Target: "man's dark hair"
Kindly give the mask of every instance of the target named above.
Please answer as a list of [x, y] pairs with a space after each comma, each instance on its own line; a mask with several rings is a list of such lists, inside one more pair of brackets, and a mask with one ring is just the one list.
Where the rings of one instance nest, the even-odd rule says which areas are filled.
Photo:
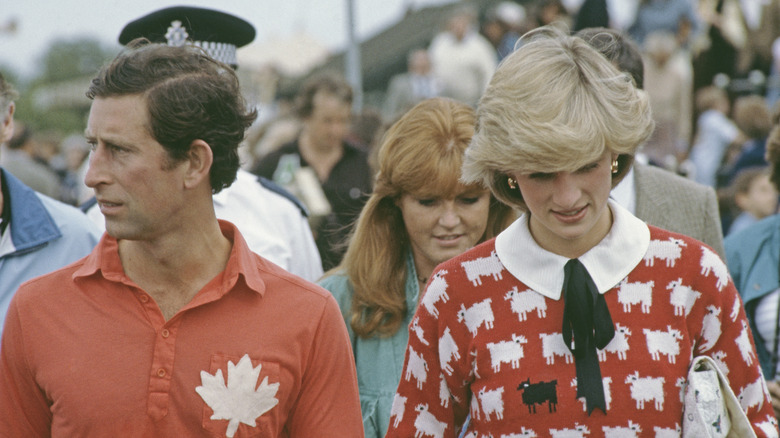
[[640, 50], [635, 42], [628, 36], [618, 30], [600, 27], [593, 27], [580, 30], [574, 35], [584, 40], [610, 60], [617, 68], [623, 72], [628, 73], [633, 79], [637, 88], [643, 89], [644, 66]]
[[314, 97], [321, 92], [332, 95], [337, 97], [346, 104], [351, 106], [353, 99], [353, 92], [351, 87], [342, 77], [335, 74], [325, 73], [310, 78], [303, 84], [302, 89], [297, 98], [296, 105], [298, 116], [303, 119], [307, 118], [312, 114], [314, 107]]
[[185, 159], [193, 141], [201, 139], [211, 147], [214, 159], [210, 172], [210, 182], [214, 194], [229, 186], [235, 179], [239, 165], [238, 146], [244, 137], [245, 131], [256, 118], [256, 110], [249, 111], [240, 91], [238, 80], [232, 68], [211, 58], [200, 48], [189, 45], [177, 47], [151, 43], [144, 39], [136, 39], [130, 43], [111, 63], [103, 68], [93, 80], [86, 94], [89, 99], [141, 94], [146, 100], [149, 117], [149, 132], [167, 151], [173, 162]]

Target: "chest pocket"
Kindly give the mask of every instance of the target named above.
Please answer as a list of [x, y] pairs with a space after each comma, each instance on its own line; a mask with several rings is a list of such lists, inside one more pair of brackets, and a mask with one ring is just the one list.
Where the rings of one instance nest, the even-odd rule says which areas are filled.
[[232, 436], [236, 438], [244, 437], [277, 436], [281, 429], [279, 410], [281, 388], [280, 390], [279, 364], [273, 362], [261, 361], [248, 355], [241, 357], [230, 355], [216, 354], [211, 357], [210, 370], [201, 372], [201, 384], [195, 389], [203, 401], [202, 426], [211, 436], [218, 437]]

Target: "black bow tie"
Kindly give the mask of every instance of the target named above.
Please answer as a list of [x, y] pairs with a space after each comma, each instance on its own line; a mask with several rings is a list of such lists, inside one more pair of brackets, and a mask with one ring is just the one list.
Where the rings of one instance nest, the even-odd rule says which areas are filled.
[[571, 259], [565, 264], [563, 290], [564, 306], [562, 336], [566, 344], [574, 356], [577, 380], [577, 397], [585, 397], [589, 416], [597, 406], [606, 414], [606, 405], [602, 378], [596, 349], [603, 349], [612, 339], [615, 333], [614, 326], [605, 299], [598, 291], [587, 269], [576, 259]]

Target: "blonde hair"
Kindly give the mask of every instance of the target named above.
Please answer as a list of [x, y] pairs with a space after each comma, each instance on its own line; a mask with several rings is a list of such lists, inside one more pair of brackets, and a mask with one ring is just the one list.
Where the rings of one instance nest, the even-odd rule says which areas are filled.
[[[419, 103], [398, 120], [385, 134], [378, 155], [378, 172], [373, 192], [363, 209], [357, 221], [342, 263], [328, 274], [344, 270], [354, 289], [350, 324], [357, 335], [363, 337], [392, 335], [398, 330], [406, 313], [405, 288], [407, 273], [406, 260], [410, 243], [401, 212], [395, 203], [404, 193], [422, 197], [452, 197], [469, 187], [459, 181], [463, 155], [474, 133], [474, 113], [471, 107], [450, 99], [434, 98]], [[487, 226], [481, 241], [495, 236], [515, 218], [512, 210], [491, 197]]]
[[629, 75], [620, 71], [600, 53], [579, 37], [568, 35], [555, 26], [545, 26], [525, 34], [522, 46], [503, 60], [492, 78], [478, 106], [476, 131], [464, 160], [462, 181], [466, 183], [484, 183], [497, 198], [511, 206], [526, 210], [525, 204], [518, 190], [510, 190], [507, 184], [508, 173], [523, 173], [573, 171], [598, 159], [607, 150], [618, 154], [618, 171], [613, 177], [613, 187], [621, 180], [630, 167], [637, 148], [648, 139], [654, 127], [649, 102], [645, 93], [635, 87]]

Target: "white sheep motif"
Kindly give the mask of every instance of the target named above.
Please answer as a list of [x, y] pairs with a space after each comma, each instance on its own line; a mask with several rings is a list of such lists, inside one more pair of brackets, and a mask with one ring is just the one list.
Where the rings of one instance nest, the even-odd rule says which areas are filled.
[[681, 428], [679, 424], [675, 423], [675, 429], [669, 428], [662, 428], [658, 426], [654, 426], [655, 438], [679, 438], [682, 432]]
[[423, 385], [427, 379], [427, 375], [428, 367], [427, 363], [422, 356], [415, 352], [413, 348], [409, 345], [409, 358], [406, 367], [405, 380], [409, 382], [413, 376], [417, 381], [417, 385], [418, 389], [422, 389]]
[[732, 322], [736, 322], [737, 319], [740, 313], [741, 307], [742, 309], [742, 304], [740, 299], [739, 296], [736, 296], [733, 303], [732, 308], [730, 315]]
[[653, 360], [659, 361], [662, 353], [667, 356], [668, 362], [672, 364], [676, 362], [676, 357], [680, 352], [679, 342], [684, 338], [680, 331], [668, 325], [666, 331], [657, 330], [643, 329], [646, 339], [647, 347]]
[[524, 321], [527, 319], [526, 314], [535, 310], [539, 318], [543, 318], [546, 317], [547, 304], [546, 299], [544, 296], [530, 289], [520, 292], [519, 292], [517, 287], [513, 287], [512, 290], [508, 291], [504, 298], [510, 301], [511, 310], [518, 315], [519, 321]]
[[615, 327], [615, 335], [608, 345], [603, 349], [597, 350], [598, 359], [602, 362], [606, 360], [606, 353], [612, 353], [617, 354], [619, 360], [626, 360], [627, 356], [627, 352], [629, 349], [628, 338], [631, 334], [630, 329], [616, 322]]
[[613, 427], [603, 426], [602, 429], [604, 432], [604, 438], [627, 438], [636, 437], [640, 436], [642, 430], [639, 424], [635, 424], [630, 419], [628, 422], [628, 426], [621, 426]]
[[391, 408], [390, 418], [396, 417], [393, 424], [393, 428], [397, 428], [403, 418], [405, 410], [405, 405], [408, 398], [400, 395], [397, 392], [394, 396]]
[[443, 334], [439, 341], [439, 355], [440, 365], [443, 371], [450, 375], [453, 373], [453, 369], [449, 362], [454, 358], [458, 361], [461, 357], [458, 351], [458, 346], [451, 334], [449, 327], [445, 327]]
[[531, 429], [526, 429], [525, 427], [521, 427], [521, 432], [519, 433], [502, 434], [499, 438], [536, 438], [537, 434]]
[[572, 363], [574, 359], [572, 353], [566, 345], [560, 332], [556, 332], [552, 333], [540, 333], [540, 338], [542, 341], [542, 352], [547, 364], [550, 365], [554, 364], [556, 355], [564, 358], [566, 363]]
[[674, 312], [675, 316], [688, 316], [696, 300], [703, 294], [682, 283], [682, 277], [667, 284], [666, 290], [671, 290], [670, 297], [670, 304], [674, 306]]
[[707, 351], [714, 347], [720, 336], [722, 334], [720, 317], [721, 309], [713, 305], [709, 305], [706, 309], [706, 313], [703, 319], [702, 326], [702, 331], [701, 335], [705, 342], [702, 346], [702, 351]]
[[746, 412], [752, 407], [757, 406], [759, 410], [761, 409], [765, 400], [765, 396], [768, 392], [763, 376], [759, 376], [757, 380], [741, 388], [737, 397], [744, 412]]
[[[611, 394], [611, 386], [612, 378], [608, 376], [602, 378], [602, 385], [604, 393], [606, 408], [608, 412], [611, 408], [611, 403], [612, 399]], [[583, 405], [583, 411], [587, 412], [587, 402], [584, 396], [579, 398]], [[577, 385], [577, 377], [573, 378], [570, 386], [576, 389]]]
[[486, 390], [486, 388], [481, 389], [478, 393], [478, 396], [481, 403], [482, 410], [485, 415], [486, 421], [490, 421], [490, 415], [494, 413], [496, 414], [496, 419], [500, 420], [503, 419], [504, 404], [502, 396], [504, 389], [503, 387], [499, 387], [493, 390]]
[[757, 427], [763, 431], [767, 438], [778, 438], [778, 423], [777, 419], [773, 416], [767, 415], [765, 421], [756, 424]]
[[627, 313], [631, 312], [632, 305], [641, 304], [641, 309], [642, 313], [649, 313], [652, 303], [652, 294], [654, 285], [654, 281], [644, 282], [638, 282], [628, 283], [627, 277], [620, 282], [618, 292], [618, 302], [623, 304], [623, 311]]
[[451, 397], [451, 393], [448, 386], [443, 374], [440, 374], [440, 386], [439, 391], [440, 403], [443, 407], [447, 408]]
[[428, 404], [419, 404], [415, 409], [418, 413], [417, 417], [415, 420], [414, 425], [416, 429], [415, 438], [421, 438], [428, 435], [434, 438], [443, 438], [448, 423], [438, 421], [436, 417], [428, 411]]
[[420, 341], [423, 345], [429, 346], [429, 345], [428, 341], [424, 339], [424, 333], [423, 329], [419, 326], [419, 318], [415, 317], [412, 322], [411, 326], [410, 327]]
[[681, 256], [682, 248], [688, 246], [683, 240], [671, 237], [667, 240], [651, 240], [644, 258], [646, 266], [654, 266], [654, 260], [657, 258], [666, 262], [666, 267], [674, 267], [677, 261]]
[[564, 429], [559, 430], [557, 429], [549, 429], [550, 434], [552, 438], [583, 438], [587, 435], [590, 434], [590, 430], [584, 425], [580, 425], [575, 422], [574, 428]]
[[482, 419], [481, 418], [481, 413], [478, 399], [476, 395], [472, 395], [472, 397], [470, 403], [470, 415], [474, 418], [478, 420]]
[[716, 253], [705, 247], [702, 247], [702, 256], [700, 260], [701, 270], [701, 274], [706, 277], [712, 272], [717, 279], [716, 286], [720, 292], [728, 283], [729, 275], [728, 270], [726, 265]]
[[727, 354], [723, 351], [718, 351], [711, 354], [711, 356], [716, 365], [724, 375], [724, 376], [728, 376], [729, 372], [729, 369], [724, 359], [726, 358]]
[[432, 316], [438, 318], [439, 313], [436, 307], [436, 303], [440, 301], [446, 302], [450, 299], [446, 292], [448, 285], [444, 277], [448, 272], [445, 270], [440, 270], [432, 278], [421, 299], [421, 303]]
[[524, 336], [512, 334], [512, 341], [501, 341], [497, 343], [486, 343], [491, 356], [491, 364], [494, 372], [499, 372], [500, 370], [501, 363], [510, 363], [512, 369], [517, 369], [519, 366], [519, 361], [524, 355], [522, 344], [527, 343], [527, 340]]
[[461, 310], [458, 311], [458, 322], [464, 322], [471, 334], [475, 336], [479, 327], [484, 323], [487, 330], [488, 329], [493, 329], [494, 315], [491, 306], [492, 298], [488, 298], [480, 302], [476, 303], [467, 309], [461, 303]]
[[663, 411], [664, 395], [663, 386], [665, 379], [664, 377], [639, 377], [638, 371], [627, 376], [625, 383], [630, 385], [630, 392], [631, 396], [636, 402], [636, 409], [644, 409], [645, 402], [653, 401], [655, 409], [659, 411]]
[[746, 322], [742, 320], [742, 330], [736, 340], [736, 343], [743, 359], [748, 366], [752, 365], [755, 354], [752, 345], [750, 341], [750, 334], [748, 326]]
[[492, 276], [495, 281], [502, 279], [502, 272], [504, 268], [494, 249], [489, 256], [465, 261], [460, 264], [464, 269], [468, 280], [472, 282], [473, 286], [477, 286], [482, 284], [481, 277], [486, 276]]

